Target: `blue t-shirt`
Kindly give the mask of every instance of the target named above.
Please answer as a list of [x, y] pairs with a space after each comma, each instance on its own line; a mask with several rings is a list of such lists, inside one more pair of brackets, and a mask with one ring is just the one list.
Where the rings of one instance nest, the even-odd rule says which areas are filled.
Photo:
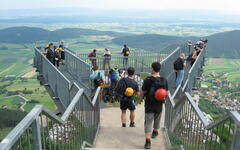
[[[93, 81], [94, 81], [94, 78], [95, 80], [98, 76], [99, 71], [95, 72], [93, 72], [90, 76], [90, 80]], [[104, 76], [102, 72], [101, 71], [100, 74], [100, 78], [102, 78], [103, 80]]]
[[95, 88], [94, 82], [94, 78], [95, 80], [98, 76], [98, 73], [100, 72], [100, 78], [103, 79], [104, 79], [104, 74], [101, 72], [99, 71], [95, 72], [94, 72], [89, 76], [91, 77], [89, 77], [92, 83], [92, 88]]

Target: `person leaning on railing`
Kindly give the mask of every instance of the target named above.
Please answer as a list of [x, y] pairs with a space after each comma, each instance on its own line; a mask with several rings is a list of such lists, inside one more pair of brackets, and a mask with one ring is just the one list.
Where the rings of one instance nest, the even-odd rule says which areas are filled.
[[90, 53], [89, 53], [88, 57], [91, 62], [92, 62], [92, 66], [96, 66], [97, 65], [96, 60], [96, 54], [97, 50], [96, 49], [92, 49], [94, 50]]
[[195, 43], [194, 46], [195, 51], [188, 57], [191, 57], [191, 61], [190, 65], [192, 66], [195, 62], [197, 58], [201, 51], [202, 52], [206, 52], [206, 44], [208, 43], [208, 39], [204, 39], [206, 40], [200, 40]]
[[93, 97], [95, 93], [95, 92], [99, 86], [102, 86], [105, 82], [105, 78], [103, 73], [98, 70], [98, 66], [93, 66], [92, 73], [89, 78], [90, 78], [91, 82], [92, 87], [91, 85], [91, 87], [93, 96], [92, 94]]
[[177, 87], [182, 84], [182, 82], [184, 78], [184, 68], [186, 65], [185, 58], [185, 54], [183, 53], [181, 53], [179, 57], [174, 63], [174, 69], [176, 72], [176, 82], [175, 80], [176, 87]]
[[61, 60], [60, 60], [62, 64], [63, 65], [64, 65], [65, 55], [65, 51], [66, 47], [64, 43], [66, 42], [62, 41], [61, 40], [59, 47], [59, 51], [61, 58]]
[[59, 67], [59, 63], [61, 58], [60, 55], [59, 51], [57, 47], [58, 46], [54, 46], [53, 50], [54, 52], [53, 65], [57, 67], [58, 69]]
[[52, 64], [54, 61], [54, 56], [53, 43], [50, 43], [48, 48], [46, 50], [46, 57]]

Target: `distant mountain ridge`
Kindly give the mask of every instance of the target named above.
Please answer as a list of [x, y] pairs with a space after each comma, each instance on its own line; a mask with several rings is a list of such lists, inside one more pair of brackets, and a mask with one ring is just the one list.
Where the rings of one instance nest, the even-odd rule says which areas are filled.
[[[66, 28], [53, 31], [46, 30], [41, 28], [25, 27], [13, 27], [9, 28], [0, 30], [0, 43], [7, 43], [20, 44], [33, 43], [37, 41], [59, 41], [63, 39], [70, 38], [78, 38], [84, 35], [107, 35], [115, 38], [111, 41], [114, 43], [120, 45], [126, 44], [134, 48], [139, 48], [147, 50], [156, 51], [168, 51], [174, 49], [178, 45], [185, 43], [189, 40], [195, 41], [200, 39], [200, 37], [181, 37], [164, 35], [152, 34], [135, 35], [126, 33], [121, 33], [109, 31], [101, 31], [88, 29], [74, 28]], [[223, 32], [204, 37], [209, 39], [209, 42], [207, 46], [208, 56], [213, 57], [236, 58], [240, 59], [240, 46], [239, 42], [240, 38], [240, 30], [235, 30], [233, 31]]]
[[[194, 43], [196, 41], [200, 39], [200, 37], [180, 37], [163, 35], [149, 34], [147, 35], [139, 35], [127, 36], [119, 37], [114, 39], [113, 42], [121, 45], [127, 43], [130, 47], [146, 49], [146, 50], [159, 51], [167, 51], [171, 50], [178, 45], [185, 43], [189, 40], [190, 40]], [[222, 58], [240, 58], [240, 30], [233, 30], [235, 31], [231, 31], [214, 34], [203, 38], [207, 38], [209, 41], [207, 45], [208, 56], [217, 58], [221, 57]]]
[[211, 57], [216, 57], [233, 58], [240, 59], [240, 30], [233, 30], [235, 31], [231, 31], [214, 34], [207, 37], [209, 40], [209, 42], [207, 47], [208, 51], [208, 55], [213, 56]]
[[33, 43], [37, 41], [59, 41], [63, 39], [70, 38], [78, 38], [82, 35], [107, 35], [115, 37], [126, 35], [129, 35], [125, 33], [120, 33], [108, 31], [101, 31], [88, 29], [74, 28], [66, 28], [53, 31], [46, 30], [41, 28], [29, 27], [11, 27], [13, 28], [9, 28], [0, 30], [0, 43], [7, 43], [20, 44]]

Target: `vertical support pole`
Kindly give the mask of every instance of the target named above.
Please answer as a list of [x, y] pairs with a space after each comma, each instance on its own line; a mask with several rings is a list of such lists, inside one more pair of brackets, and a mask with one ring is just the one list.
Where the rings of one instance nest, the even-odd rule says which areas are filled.
[[37, 117], [36, 119], [32, 124], [32, 132], [33, 138], [34, 150], [42, 150], [41, 135], [39, 121]]
[[240, 141], [239, 143], [240, 139], [240, 125], [236, 124], [235, 127], [235, 129], [233, 134], [234, 138], [233, 136], [233, 141], [231, 150], [239, 150], [240, 148]]

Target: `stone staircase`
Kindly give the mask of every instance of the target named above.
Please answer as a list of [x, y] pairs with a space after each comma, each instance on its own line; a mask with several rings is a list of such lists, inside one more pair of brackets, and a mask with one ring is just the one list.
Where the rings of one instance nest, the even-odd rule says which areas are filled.
[[[85, 148], [88, 150], [137, 150], [144, 149], [145, 140], [144, 131], [144, 104], [142, 104], [137, 106], [135, 124], [136, 122], [136, 126], [135, 128], [131, 128], [127, 126], [127, 128], [122, 128], [121, 126], [121, 122], [120, 118], [121, 112], [119, 108], [118, 107], [112, 108], [106, 108], [101, 110], [101, 124], [95, 148]], [[159, 134], [158, 138], [154, 139], [152, 139], [152, 150], [167, 150], [166, 142], [165, 144], [164, 132], [163, 128], [161, 128]], [[161, 127], [164, 127], [163, 126], [164, 117], [164, 113], [162, 114], [161, 123]], [[127, 116], [129, 116], [129, 112], [128, 111]], [[128, 120], [128, 125], [129, 123], [129, 118]]]

